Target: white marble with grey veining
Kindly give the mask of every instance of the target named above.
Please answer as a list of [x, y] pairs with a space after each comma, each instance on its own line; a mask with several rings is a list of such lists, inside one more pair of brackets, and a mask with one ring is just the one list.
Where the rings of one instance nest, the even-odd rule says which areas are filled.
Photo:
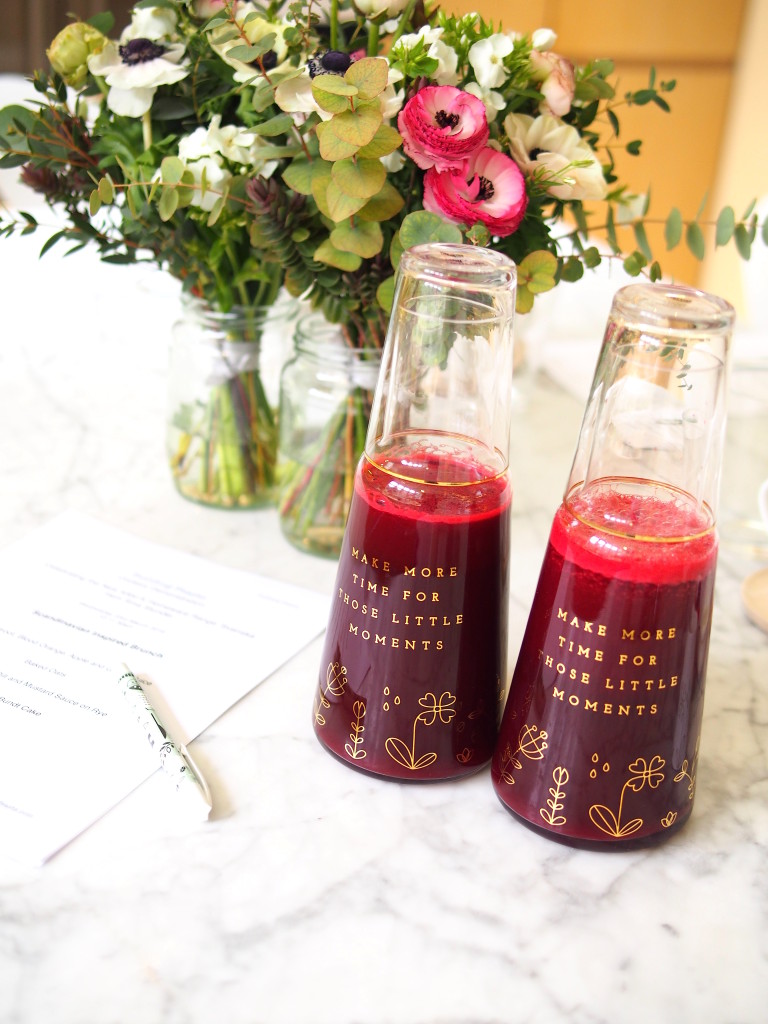
[[[534, 835], [514, 821], [496, 799], [487, 771], [459, 783], [402, 786], [355, 773], [328, 756], [313, 737], [310, 708], [320, 650], [319, 639], [207, 729], [192, 747], [213, 787], [216, 813], [206, 826], [188, 826], [159, 811], [152, 779], [40, 869], [26, 869], [0, 859], [0, 1019], [6, 1024], [450, 1024], [511, 1024], [515, 1022], [763, 1024], [768, 1002], [768, 638], [748, 622], [739, 603], [740, 581], [762, 563], [748, 549], [722, 548], [697, 795], [692, 821], [655, 851], [606, 854], [574, 851]], [[36, 259], [39, 240], [0, 240], [0, 543], [20, 537], [66, 508], [75, 508], [154, 541], [331, 593], [335, 566], [295, 551], [280, 535], [274, 511], [218, 513], [186, 502], [175, 493], [163, 460], [165, 357], [175, 298], [140, 270], [104, 267], [85, 255]], [[519, 645], [554, 509], [566, 480], [582, 407], [539, 374], [522, 373], [518, 386], [514, 460], [512, 647]]]

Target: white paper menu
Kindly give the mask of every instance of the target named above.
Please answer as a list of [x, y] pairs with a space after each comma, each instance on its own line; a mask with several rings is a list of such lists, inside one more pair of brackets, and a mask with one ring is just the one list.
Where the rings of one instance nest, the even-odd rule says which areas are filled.
[[43, 862], [102, 815], [158, 769], [158, 755], [147, 745], [116, 685], [123, 663], [152, 681], [177, 730], [176, 739], [185, 744], [324, 630], [327, 619], [328, 596], [227, 567], [136, 537], [78, 513], [68, 512], [0, 552], [0, 853], [31, 863]]

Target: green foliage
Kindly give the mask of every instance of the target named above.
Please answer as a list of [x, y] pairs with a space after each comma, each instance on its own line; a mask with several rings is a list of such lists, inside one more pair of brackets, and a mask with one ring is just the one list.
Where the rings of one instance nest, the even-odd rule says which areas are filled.
[[[518, 309], [530, 309], [537, 295], [561, 283], [576, 282], [605, 258], [621, 259], [630, 273], [661, 277], [646, 227], [654, 220], [646, 208], [631, 221], [632, 252], [625, 252], [621, 213], [634, 199], [616, 176], [613, 152], [619, 144], [632, 156], [641, 151], [642, 139], [621, 139], [620, 113], [628, 104], [667, 113], [675, 80], [659, 81], [651, 68], [646, 87], [617, 96], [612, 60], [598, 59], [574, 69], [574, 99], [562, 120], [601, 165], [609, 194], [589, 220], [581, 198], [557, 196], [557, 180], [541, 170], [527, 173], [528, 210], [516, 232], [496, 238], [482, 220], [461, 224], [424, 209], [424, 170], [404, 152], [395, 114], [402, 101], [446, 71], [440, 61], [452, 50], [458, 88], [474, 87], [473, 46], [503, 30], [474, 14], [452, 16], [419, 2], [406, 4], [394, 31], [385, 16], [368, 20], [347, 0], [329, 5], [341, 15], [335, 23], [317, 2], [263, 0], [244, 10], [230, 1], [206, 21], [194, 17], [194, 5], [181, 0], [141, 0], [137, 8], [157, 7], [176, 20], [169, 42], [183, 42], [183, 75], [178, 82], [156, 86], [146, 115], [128, 116], [113, 111], [105, 81], [89, 70], [72, 89], [55, 71], [37, 71], [30, 85], [35, 98], [0, 110], [0, 168], [17, 168], [64, 220], [43, 244], [42, 254], [65, 243], [68, 253], [88, 245], [113, 264], [147, 260], [165, 269], [215, 309], [269, 301], [281, 284], [345, 326], [351, 344], [382, 340], [399, 256], [409, 246], [437, 240], [491, 246], [518, 263]], [[500, 62], [503, 81], [494, 91], [495, 110], [489, 124], [492, 146], [510, 153], [504, 119], [517, 113], [537, 118], [543, 109], [542, 81], [534, 71], [533, 38], [517, 34]], [[751, 206], [740, 219], [729, 206], [716, 217], [715, 246], [732, 245], [747, 259], [757, 239], [768, 244], [768, 226], [759, 224]], [[704, 255], [706, 234], [701, 209], [689, 220], [675, 208], [663, 223], [667, 250], [684, 243], [699, 259]], [[306, 68], [330, 48], [368, 53], [342, 70], [316, 66], [310, 81]], [[0, 216], [0, 238], [44, 230], [35, 217], [24, 213]], [[87, 24], [105, 35], [122, 30], [108, 13], [92, 16]], [[441, 50], [417, 31], [423, 26], [441, 29]], [[606, 256], [592, 242], [597, 235], [608, 241]], [[569, 235], [558, 230], [566, 217], [574, 226]]]

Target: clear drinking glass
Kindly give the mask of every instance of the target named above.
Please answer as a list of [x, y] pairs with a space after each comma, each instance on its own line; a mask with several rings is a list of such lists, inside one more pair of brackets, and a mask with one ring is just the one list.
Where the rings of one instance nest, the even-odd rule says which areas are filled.
[[440, 244], [414, 247], [401, 257], [391, 318], [363, 456], [358, 463], [314, 704], [314, 726], [319, 739], [331, 752], [354, 767], [384, 776], [407, 780], [444, 779], [475, 771], [490, 759], [497, 730], [506, 659], [511, 487], [507, 473], [512, 395], [512, 337], [516, 280], [514, 264], [502, 255], [478, 247]]

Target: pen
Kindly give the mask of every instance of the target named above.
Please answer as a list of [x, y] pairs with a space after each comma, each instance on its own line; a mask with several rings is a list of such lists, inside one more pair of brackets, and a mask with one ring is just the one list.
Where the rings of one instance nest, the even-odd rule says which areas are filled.
[[150, 746], [159, 753], [161, 767], [174, 783], [178, 793], [185, 797], [191, 797], [204, 819], [208, 818], [213, 803], [208, 786], [184, 746], [174, 741], [148, 696], [144, 686], [127, 665], [123, 665], [124, 671], [118, 680], [122, 694], [133, 710], [139, 723], [143, 727]]

